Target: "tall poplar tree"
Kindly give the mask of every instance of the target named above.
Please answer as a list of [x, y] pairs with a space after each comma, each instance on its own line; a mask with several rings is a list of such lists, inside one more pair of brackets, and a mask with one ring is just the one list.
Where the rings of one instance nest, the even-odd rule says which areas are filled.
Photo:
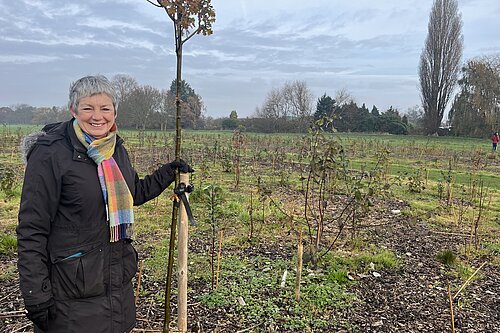
[[457, 83], [462, 55], [463, 47], [462, 22], [461, 15], [458, 11], [458, 7], [457, 0], [435, 0], [430, 14], [428, 26], [428, 32], [424, 48], [420, 56], [419, 73], [421, 95], [421, 99], [424, 111], [424, 126], [427, 134], [432, 134], [436, 133], [440, 125], [454, 89]]

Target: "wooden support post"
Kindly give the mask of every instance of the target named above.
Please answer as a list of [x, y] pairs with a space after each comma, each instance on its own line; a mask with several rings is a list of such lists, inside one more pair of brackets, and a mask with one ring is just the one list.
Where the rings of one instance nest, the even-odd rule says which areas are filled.
[[303, 252], [302, 235], [302, 231], [301, 231], [298, 245], [297, 250], [297, 272], [296, 279], [295, 292], [296, 300], [300, 302], [300, 288], [303, 263], [302, 256], [303, 258]]
[[[179, 332], [187, 332], [187, 292], [188, 270], [188, 217], [183, 202], [180, 201], [178, 234], [178, 321], [177, 326]], [[180, 173], [180, 183], [189, 184], [189, 173]], [[189, 196], [187, 192], [185, 196]]]
[[220, 266], [221, 260], [221, 253], [223, 236], [223, 232], [221, 229], [220, 233], [220, 237], [218, 253], [217, 262], [216, 281], [216, 287], [214, 288], [218, 289], [219, 283]]

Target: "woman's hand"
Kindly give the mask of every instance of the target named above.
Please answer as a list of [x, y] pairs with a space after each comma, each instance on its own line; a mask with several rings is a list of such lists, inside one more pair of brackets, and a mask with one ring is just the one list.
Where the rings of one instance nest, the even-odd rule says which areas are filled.
[[179, 172], [186, 173], [191, 173], [195, 171], [183, 160], [181, 159], [178, 160], [175, 160], [169, 163], [170, 168], [173, 170], [178, 170]]
[[47, 331], [49, 326], [49, 319], [54, 319], [56, 315], [56, 308], [54, 300], [50, 298], [50, 300], [44, 303], [30, 306], [26, 306], [28, 320], [29, 318], [37, 327], [43, 331]]

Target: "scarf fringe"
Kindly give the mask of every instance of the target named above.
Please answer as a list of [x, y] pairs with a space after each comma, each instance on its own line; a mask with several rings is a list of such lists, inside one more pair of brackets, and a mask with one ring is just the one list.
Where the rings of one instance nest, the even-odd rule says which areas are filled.
[[133, 225], [131, 224], [118, 224], [120, 225], [112, 226], [110, 228], [110, 242], [116, 242], [123, 239], [132, 239], [133, 231]]

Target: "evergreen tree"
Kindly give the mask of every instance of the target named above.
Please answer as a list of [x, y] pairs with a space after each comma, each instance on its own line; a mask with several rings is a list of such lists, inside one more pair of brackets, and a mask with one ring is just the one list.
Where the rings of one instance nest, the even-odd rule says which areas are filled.
[[323, 96], [318, 99], [315, 113], [314, 114], [314, 119], [317, 120], [325, 116], [330, 118], [333, 114], [335, 106], [335, 100], [325, 94]]

